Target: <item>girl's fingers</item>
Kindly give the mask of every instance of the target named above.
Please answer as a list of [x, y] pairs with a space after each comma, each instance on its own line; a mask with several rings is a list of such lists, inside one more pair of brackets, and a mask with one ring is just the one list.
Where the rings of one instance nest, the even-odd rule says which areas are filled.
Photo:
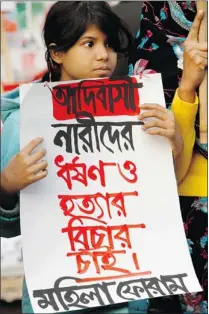
[[207, 69], [208, 63], [207, 61], [206, 61], [202, 61], [200, 65], [201, 70], [205, 70], [206, 67]]
[[149, 129], [145, 132], [148, 133], [150, 135], [157, 135], [166, 137], [170, 139], [172, 136], [172, 132], [167, 130], [167, 129], [160, 128], [156, 128], [154, 129]]
[[202, 63], [202, 65], [206, 68], [208, 65], [208, 60], [205, 59]]
[[204, 11], [200, 10], [201, 11], [198, 11], [196, 15], [193, 23], [190, 29], [190, 31], [187, 38], [191, 39], [192, 40], [197, 41], [198, 39], [199, 29], [204, 16]]
[[208, 44], [207, 42], [203, 42], [199, 43], [200, 42], [194, 42], [186, 39], [186, 41], [184, 43], [185, 50], [189, 52], [195, 50], [199, 52], [206, 52], [207, 54], [208, 48]]
[[168, 113], [166, 112], [153, 109], [149, 110], [148, 110], [144, 112], [139, 115], [139, 120], [142, 120], [146, 118], [157, 118], [161, 120], [167, 120], [168, 118]]
[[207, 66], [208, 62], [207, 59], [205, 59], [197, 55], [194, 59], [194, 61], [196, 64], [196, 66], [200, 67], [203, 71], [206, 66]]
[[21, 151], [21, 153], [28, 155], [43, 141], [43, 138], [36, 138], [34, 139], [27, 144]]
[[149, 121], [145, 123], [142, 127], [142, 129], [146, 131], [151, 128], [156, 127], [160, 128], [167, 129], [168, 126], [167, 123], [164, 123], [166, 122], [158, 119], [154, 119], [154, 120]]
[[208, 59], [208, 53], [206, 52], [197, 51], [196, 54], [197, 55], [202, 59], [205, 60], [203, 59]]
[[197, 47], [199, 51], [206, 52], [207, 54], [208, 50], [208, 43], [206, 42], [202, 42], [204, 43], [198, 43], [198, 47]]
[[202, 65], [206, 67], [208, 64], [208, 60], [206, 59], [201, 58], [200, 63]]
[[31, 176], [30, 179], [30, 184], [33, 183], [34, 183], [46, 177], [48, 173], [48, 172], [46, 169], [42, 171], [37, 173], [37, 174]]
[[190, 51], [190, 56], [194, 59], [197, 57], [202, 59], [200, 60], [204, 59], [203, 60], [208, 58], [208, 56], [207, 52], [203, 52], [196, 49], [192, 49], [194, 50]]
[[44, 160], [40, 162], [35, 164], [30, 167], [30, 173], [35, 174], [39, 172], [40, 171], [42, 171], [46, 169], [48, 165], [47, 161], [45, 160]]
[[37, 162], [45, 156], [47, 152], [45, 148], [43, 148], [41, 149], [30, 156], [30, 165], [31, 165]]
[[143, 104], [139, 105], [139, 108], [143, 110], [157, 110], [163, 112], [167, 112], [168, 110], [164, 107], [158, 104], [157, 104], [145, 103], [147, 104]]

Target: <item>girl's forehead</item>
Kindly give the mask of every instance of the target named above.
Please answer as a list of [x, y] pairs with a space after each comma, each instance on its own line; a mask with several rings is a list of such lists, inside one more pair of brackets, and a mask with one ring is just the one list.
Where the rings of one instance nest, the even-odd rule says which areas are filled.
[[88, 25], [86, 29], [83, 34], [82, 34], [80, 38], [87, 37], [95, 38], [95, 39], [99, 38], [103, 38], [104, 40], [107, 39], [107, 35], [104, 33], [103, 32], [98, 26], [94, 24], [89, 24], [91, 25]]

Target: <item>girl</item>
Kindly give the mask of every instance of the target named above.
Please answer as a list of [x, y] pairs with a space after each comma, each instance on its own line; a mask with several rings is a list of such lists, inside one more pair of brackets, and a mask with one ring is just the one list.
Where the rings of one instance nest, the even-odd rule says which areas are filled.
[[[47, 77], [53, 81], [58, 81], [93, 78], [104, 77], [110, 77], [113, 73], [116, 66], [117, 58], [117, 54], [123, 53], [128, 53], [132, 43], [132, 37], [122, 21], [111, 11], [109, 5], [102, 1], [61, 1], [54, 4], [49, 11], [46, 20], [43, 33], [46, 46], [46, 59], [49, 72]], [[17, 235], [11, 227], [12, 223], [19, 219], [18, 200], [18, 191], [33, 183], [44, 178], [47, 174], [47, 162], [42, 160], [46, 153], [44, 149], [33, 151], [40, 144], [43, 139], [38, 138], [33, 140], [19, 152], [19, 92], [16, 90], [4, 96], [2, 100], [2, 115], [4, 122], [2, 138], [2, 174], [1, 187], [4, 197], [4, 203], [2, 204], [1, 216], [4, 226], [3, 230], [7, 230], [6, 236], [13, 236]], [[145, 127], [148, 133], [165, 136], [169, 141], [172, 147], [176, 168], [178, 168], [178, 161], [183, 149], [183, 140], [175, 122], [175, 118], [172, 112], [155, 104], [155, 108], [150, 116], [155, 117], [152, 124], [147, 123]], [[99, 308], [98, 313], [113, 311], [111, 313], [130, 313], [127, 304], [120, 304], [111, 307]], [[27, 291], [26, 284], [24, 280], [23, 289], [23, 313], [33, 313]], [[156, 129], [153, 133], [153, 127]]]
[[[150, 69], [162, 74], [166, 103], [169, 108], [175, 93], [176, 88], [180, 85], [178, 92], [175, 97], [179, 97], [188, 102], [192, 102], [194, 98], [196, 88], [200, 85], [204, 74], [204, 69], [207, 64], [207, 43], [202, 44], [198, 43], [198, 33], [200, 22], [192, 25], [196, 12], [196, 1], [144, 1], [142, 9], [140, 30], [137, 35], [135, 44], [137, 48], [131, 56], [129, 66], [130, 70], [129, 74], [139, 74], [141, 69]], [[203, 289], [202, 293], [172, 298], [163, 298], [150, 300], [144, 308], [144, 302], [141, 307], [140, 302], [135, 303], [138, 313], [145, 313], [148, 311], [154, 311], [158, 313], [208, 313], [207, 304], [208, 300], [207, 281], [207, 229], [208, 225], [207, 208], [207, 145], [200, 146], [198, 139], [198, 128], [199, 122], [197, 118], [195, 122], [196, 113], [193, 106], [186, 107], [182, 106], [176, 107], [173, 102], [172, 110], [175, 110], [175, 115], [183, 135], [183, 128], [192, 120], [191, 129], [184, 138], [184, 148], [185, 154], [189, 157], [185, 161], [182, 159], [181, 165], [177, 170], [177, 175], [180, 181], [178, 186], [182, 215], [189, 248], [197, 276]], [[201, 56], [203, 63], [196, 66], [194, 61], [198, 62], [201, 61], [198, 50], [202, 46]], [[179, 178], [179, 171], [182, 173], [181, 177]], [[196, 135], [195, 132], [194, 123], [196, 128]]]

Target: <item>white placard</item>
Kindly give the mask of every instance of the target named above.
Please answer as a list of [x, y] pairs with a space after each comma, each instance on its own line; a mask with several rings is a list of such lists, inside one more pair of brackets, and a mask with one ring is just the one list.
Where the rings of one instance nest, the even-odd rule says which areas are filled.
[[151, 74], [141, 79], [134, 77], [119, 78], [110, 82], [98, 80], [51, 83], [47, 85], [40, 83], [21, 88], [21, 148], [32, 139], [39, 136], [44, 137], [43, 147], [47, 148], [48, 175], [45, 179], [30, 186], [21, 192], [21, 227], [23, 239], [23, 252], [26, 280], [32, 305], [35, 313], [46, 313], [70, 311], [159, 296], [202, 291], [193, 268], [184, 231], [180, 210], [171, 149], [166, 139], [149, 135], [142, 131], [137, 115], [138, 111], [138, 103], [157, 103], [165, 105], [161, 78], [160, 74]]

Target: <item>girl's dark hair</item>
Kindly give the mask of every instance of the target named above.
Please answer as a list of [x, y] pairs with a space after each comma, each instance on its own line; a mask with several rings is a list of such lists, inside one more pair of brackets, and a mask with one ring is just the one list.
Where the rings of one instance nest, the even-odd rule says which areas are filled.
[[[50, 50], [66, 52], [74, 45], [85, 31], [89, 25], [95, 24], [101, 31], [107, 35], [109, 46], [113, 48], [116, 53], [127, 55], [129, 52], [133, 43], [133, 38], [126, 25], [111, 9], [108, 3], [104, 1], [57, 1], [50, 9], [47, 15], [43, 31], [43, 35], [45, 43], [47, 49], [45, 57], [47, 62], [48, 70], [52, 77], [52, 81], [59, 80], [60, 78], [60, 67], [51, 57]], [[50, 46], [53, 42], [57, 46]]]

